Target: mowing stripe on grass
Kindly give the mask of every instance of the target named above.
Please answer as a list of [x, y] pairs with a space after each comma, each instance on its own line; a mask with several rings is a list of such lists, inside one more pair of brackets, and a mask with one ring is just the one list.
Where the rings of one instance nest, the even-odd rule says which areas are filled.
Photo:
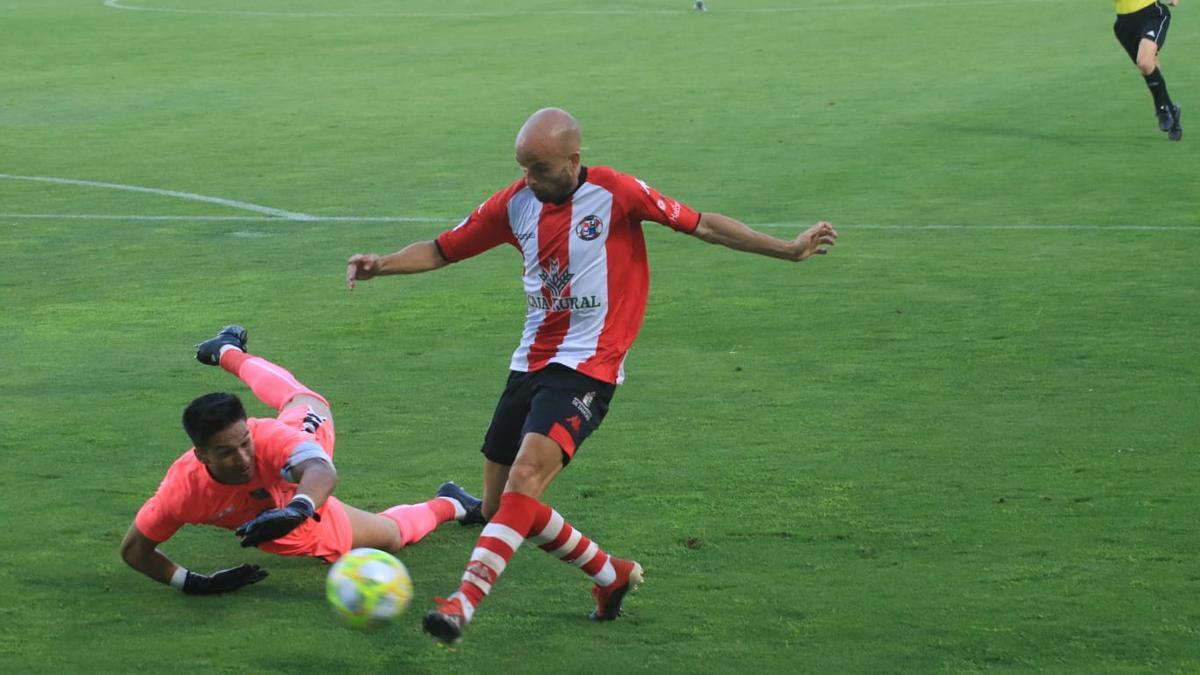
[[[85, 220], [166, 221], [203, 221], [266, 222], [278, 220], [317, 222], [456, 223], [461, 218], [430, 216], [393, 216], [313, 215], [224, 198], [177, 191], [115, 183], [40, 176], [22, 176], [0, 173], [0, 179], [8, 179], [80, 186], [153, 194], [221, 205], [262, 214], [258, 216], [234, 215], [225, 216], [213, 215], [67, 214], [19, 213], [0, 213], [0, 219]], [[1066, 224], [874, 224], [840, 224], [839, 227], [862, 229], [930, 230], [1120, 230], [1143, 231], [1200, 231], [1200, 225], [1186, 226]], [[753, 228], [803, 228], [812, 224], [776, 222], [772, 223], [749, 223]]]
[[[287, 12], [166, 8], [127, 4], [124, 0], [104, 0], [104, 6], [115, 9], [134, 11], [188, 14], [312, 18], [436, 18], [499, 17], [560, 15], [571, 16], [624, 15], [666, 15], [697, 14], [695, 10], [681, 2], [682, 7], [675, 9], [621, 9], [520, 11], [506, 10], [450, 12]], [[879, 10], [956, 9], [990, 5], [1042, 2], [1044, 0], [979, 0], [974, 2], [924, 1], [917, 2], [821, 4], [799, 7], [751, 8], [710, 8], [708, 13], [733, 14], [771, 14], [839, 10]]]
[[[408, 216], [332, 216], [306, 215], [302, 218], [290, 218], [259, 216], [168, 215], [58, 214], [0, 213], [0, 220], [21, 220], [140, 221], [264, 222], [288, 221], [321, 222], [372, 222], [426, 224], [444, 223], [448, 226], [461, 219], [446, 217]], [[837, 228], [875, 230], [907, 230], [926, 231], [949, 230], [1019, 230], [1042, 231], [1104, 231], [1189, 232], [1200, 233], [1200, 225], [1110, 225], [1088, 224], [920, 224], [912, 225], [867, 223], [863, 224], [837, 224]], [[808, 227], [812, 223], [747, 223], [753, 228], [783, 228], [800, 229]]]

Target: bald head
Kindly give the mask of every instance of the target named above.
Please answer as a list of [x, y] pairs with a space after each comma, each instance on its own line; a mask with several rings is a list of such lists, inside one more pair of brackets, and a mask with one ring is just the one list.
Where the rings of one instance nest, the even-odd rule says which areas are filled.
[[564, 110], [557, 108], [544, 108], [531, 115], [519, 131], [516, 141], [516, 150], [519, 156], [523, 149], [535, 152], [544, 151], [565, 155], [580, 152], [581, 129], [576, 119]]
[[547, 202], [561, 202], [569, 198], [577, 186], [580, 163], [581, 131], [579, 123], [566, 111], [556, 108], [546, 108], [537, 111], [525, 122], [518, 133], [515, 145], [516, 161], [524, 169], [526, 184], [540, 201]]

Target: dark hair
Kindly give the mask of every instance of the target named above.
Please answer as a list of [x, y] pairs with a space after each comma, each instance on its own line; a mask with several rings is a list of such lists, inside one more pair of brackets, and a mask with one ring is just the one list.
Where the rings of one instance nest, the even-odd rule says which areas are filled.
[[247, 417], [244, 406], [238, 397], [229, 393], [210, 393], [195, 399], [186, 407], [182, 417], [183, 427], [195, 446], [202, 447], [215, 435], [234, 423]]

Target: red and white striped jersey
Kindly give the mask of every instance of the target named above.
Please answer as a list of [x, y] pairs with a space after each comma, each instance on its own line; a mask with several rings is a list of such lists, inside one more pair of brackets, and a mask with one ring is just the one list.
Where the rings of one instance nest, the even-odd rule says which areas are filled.
[[533, 372], [555, 362], [605, 382], [620, 384], [624, 380], [623, 362], [642, 324], [649, 288], [649, 271], [641, 222], [653, 221], [685, 233], [693, 233], [701, 218], [698, 212], [655, 191], [639, 179], [607, 167], [582, 168], [581, 183], [569, 200], [561, 204], [540, 202], [522, 179], [494, 194], [460, 224], [438, 236], [436, 242], [443, 256], [451, 262], [461, 261], [507, 242], [522, 252], [527, 313], [523, 335], [511, 361], [510, 370]]

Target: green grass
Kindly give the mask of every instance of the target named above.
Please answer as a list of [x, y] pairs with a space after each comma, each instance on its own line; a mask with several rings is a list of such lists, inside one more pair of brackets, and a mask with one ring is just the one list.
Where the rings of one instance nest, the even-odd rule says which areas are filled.
[[[447, 477], [479, 489], [479, 446], [523, 319], [515, 256], [507, 249], [428, 275], [342, 288], [343, 260], [354, 251], [391, 251], [443, 228], [427, 223], [20, 218], [12, 214], [257, 216], [219, 205], [100, 188], [0, 179], [0, 519], [5, 532], [0, 550], [0, 670], [7, 672], [1083, 672], [1194, 672], [1200, 669], [1198, 474], [1200, 165], [1193, 136], [1171, 145], [1155, 130], [1148, 93], [1111, 34], [1108, 3], [850, 3], [711, 0], [708, 14], [688, 13], [686, 0], [514, 1], [123, 0], [129, 6], [201, 10], [191, 13], [122, 11], [92, 0], [0, 0], [0, 173], [108, 182], [195, 193], [317, 215], [442, 217], [448, 225], [517, 175], [511, 141], [524, 117], [543, 104], [572, 109], [584, 126], [585, 161], [629, 170], [699, 209], [725, 212], [784, 236], [816, 218], [831, 218], [843, 234], [833, 255], [797, 266], [723, 251], [648, 225], [653, 288], [645, 325], [608, 418], [546, 499], [610, 551], [642, 561], [649, 577], [618, 623], [591, 625], [587, 579], [530, 547], [519, 554], [456, 652], [436, 647], [419, 631], [419, 614], [455, 587], [475, 532], [450, 526], [402, 554], [418, 587], [413, 611], [390, 629], [367, 635], [340, 628], [324, 605], [323, 565], [244, 551], [223, 531], [188, 528], [163, 547], [178, 562], [205, 571], [249, 560], [272, 570], [267, 582], [228, 597], [185, 598], [126, 569], [115, 550], [131, 518], [186, 443], [177, 415], [194, 395], [242, 385], [191, 360], [191, 345], [228, 321], [248, 324], [252, 346], [334, 401], [342, 499], [368, 509], [422, 499]], [[1179, 7], [1162, 67], [1176, 99], [1200, 104], [1196, 16]]]

